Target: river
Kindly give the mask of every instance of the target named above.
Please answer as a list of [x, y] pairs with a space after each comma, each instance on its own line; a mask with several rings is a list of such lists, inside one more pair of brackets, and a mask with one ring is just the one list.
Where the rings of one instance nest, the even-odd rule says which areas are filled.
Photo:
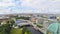
[[[34, 27], [29, 25], [25, 25], [25, 27], [27, 27], [29, 31], [31, 31], [32, 34], [43, 34], [43, 33], [35, 29], [34, 28]], [[16, 23], [14, 24], [24, 23], [24, 21], [19, 20], [21, 21], [16, 21]], [[25, 21], [25, 23], [26, 23], [26, 22]]]

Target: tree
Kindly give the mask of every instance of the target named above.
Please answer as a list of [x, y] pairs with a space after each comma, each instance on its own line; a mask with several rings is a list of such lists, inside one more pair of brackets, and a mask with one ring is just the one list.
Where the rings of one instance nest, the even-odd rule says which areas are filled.
[[9, 22], [12, 27], [14, 23], [15, 23], [13, 19], [10, 19]]
[[22, 34], [25, 34], [26, 28], [27, 27], [23, 27]]

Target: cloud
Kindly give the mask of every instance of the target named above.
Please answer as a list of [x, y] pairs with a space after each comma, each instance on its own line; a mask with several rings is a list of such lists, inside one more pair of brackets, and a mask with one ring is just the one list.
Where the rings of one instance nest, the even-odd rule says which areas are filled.
[[51, 13], [56, 14], [60, 13], [60, 0], [0, 0], [0, 14], [3, 13], [3, 15], [5, 11], [5, 14], [12, 13], [48, 13], [53, 14]]

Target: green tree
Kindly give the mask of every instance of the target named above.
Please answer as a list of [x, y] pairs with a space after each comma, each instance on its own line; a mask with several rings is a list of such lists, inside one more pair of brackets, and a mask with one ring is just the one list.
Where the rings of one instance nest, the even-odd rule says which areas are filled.
[[27, 27], [23, 27], [22, 34], [25, 34], [26, 28]]
[[12, 27], [14, 23], [15, 23], [13, 19], [10, 19], [9, 22]]

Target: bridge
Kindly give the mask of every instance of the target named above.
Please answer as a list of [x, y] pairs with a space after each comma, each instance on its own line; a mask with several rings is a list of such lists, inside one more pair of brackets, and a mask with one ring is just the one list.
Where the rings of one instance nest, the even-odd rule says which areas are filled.
[[[35, 24], [32, 22], [28, 20], [15, 20], [16, 25], [17, 24], [18, 26], [32, 25], [36, 30], [38, 30], [44, 33], [46, 31], [45, 25], [47, 27], [47, 26], [49, 23], [52, 23], [51, 21], [56, 22], [57, 20], [53, 20], [53, 19], [39, 18], [39, 19], [45, 19], [43, 20], [43, 24], [42, 25], [43, 25], [43, 28], [40, 28], [37, 26], [37, 24]], [[47, 22], [45, 22], [45, 20], [50, 21], [50, 22], [47, 23]], [[37, 23], [39, 23], [37, 19]], [[44, 24], [44, 25], [43, 24]]]
[[15, 20], [15, 24], [19, 26], [30, 25], [32, 25], [27, 21], [29, 20], [18, 19], [20, 20]]
[[20, 23], [16, 25], [21, 26], [30, 25], [30, 23]]

